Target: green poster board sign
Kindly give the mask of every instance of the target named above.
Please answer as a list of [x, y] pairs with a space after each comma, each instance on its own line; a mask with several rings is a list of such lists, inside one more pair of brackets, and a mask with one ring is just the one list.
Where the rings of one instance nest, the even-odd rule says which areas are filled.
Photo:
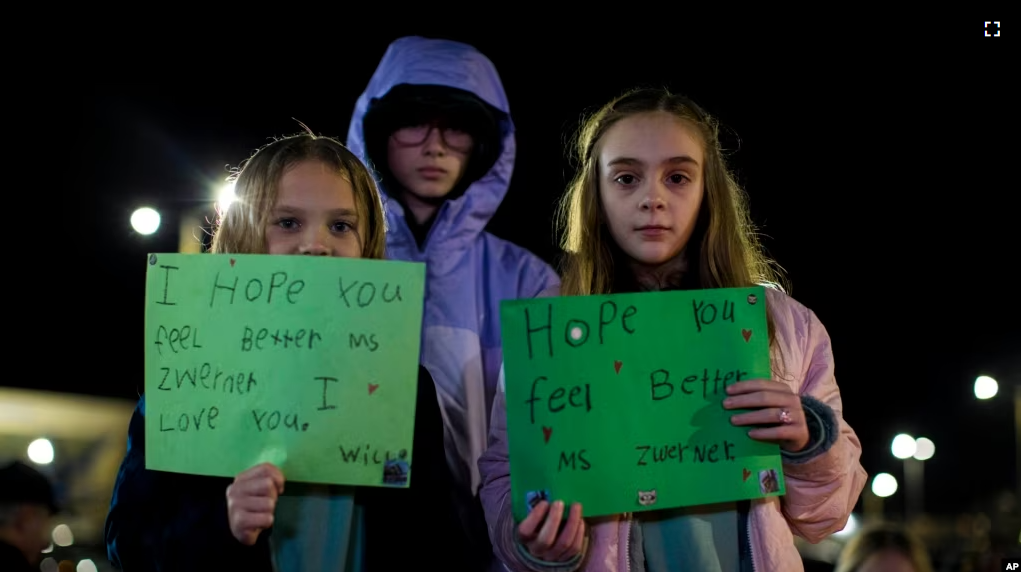
[[778, 446], [755, 441], [747, 436], [748, 427], [733, 427], [729, 418], [738, 412], [724, 410], [725, 386], [740, 380], [771, 378], [764, 287], [514, 300], [502, 303], [501, 312], [505, 366], [509, 448], [514, 514], [519, 521], [539, 499], [582, 503], [586, 517], [706, 504], [785, 494]]
[[424, 265], [400, 262], [303, 256], [185, 254], [150, 254], [147, 261], [145, 329], [146, 463], [148, 469], [194, 474], [230, 477], [263, 461], [278, 465], [288, 480], [332, 484], [407, 487], [410, 477], [423, 301]]

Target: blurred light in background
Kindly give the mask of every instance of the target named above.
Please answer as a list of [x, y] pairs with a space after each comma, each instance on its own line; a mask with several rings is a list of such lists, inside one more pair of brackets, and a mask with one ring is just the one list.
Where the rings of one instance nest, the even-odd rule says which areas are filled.
[[45, 554], [52, 553], [54, 546], [52, 542], [51, 542], [49, 546], [41, 552]]
[[905, 434], [898, 434], [893, 440], [891, 448], [892, 454], [899, 459], [907, 459], [911, 457], [915, 454], [917, 447], [916, 441], [912, 436]]
[[78, 564], [76, 570], [78, 572], [98, 572], [97, 566], [92, 560], [88, 559], [82, 559]]
[[933, 441], [924, 437], [920, 437], [915, 440], [916, 449], [913, 455], [916, 460], [923, 461], [929, 460], [934, 456], [935, 448]]
[[219, 191], [217, 199], [217, 205], [221, 213], [225, 213], [236, 198], [235, 191], [235, 182], [228, 182]]
[[877, 497], [884, 498], [891, 496], [897, 491], [898, 485], [895, 477], [887, 473], [880, 473], [874, 476], [872, 484], [872, 491]]
[[858, 518], [854, 514], [850, 514], [845, 526], [842, 530], [835, 533], [832, 535], [838, 538], [848, 538], [853, 535], [858, 530], [859, 526]]
[[150, 235], [156, 232], [159, 228], [161, 219], [159, 213], [154, 209], [147, 207], [136, 209], [129, 219], [134, 230], [140, 234], [145, 235]]
[[48, 439], [42, 438], [32, 441], [29, 445], [27, 451], [28, 456], [31, 461], [37, 464], [43, 465], [51, 463], [54, 458], [54, 450], [52, 444]]
[[65, 524], [59, 524], [53, 530], [52, 535], [53, 543], [58, 546], [65, 547], [72, 545], [74, 541], [73, 535], [69, 527]]
[[976, 397], [981, 400], [985, 400], [993, 398], [998, 393], [998, 385], [995, 379], [988, 376], [980, 376], [976, 378], [974, 386], [974, 393]]
[[53, 557], [48, 557], [43, 559], [40, 565], [41, 572], [58, 572], [59, 568], [57, 561]]

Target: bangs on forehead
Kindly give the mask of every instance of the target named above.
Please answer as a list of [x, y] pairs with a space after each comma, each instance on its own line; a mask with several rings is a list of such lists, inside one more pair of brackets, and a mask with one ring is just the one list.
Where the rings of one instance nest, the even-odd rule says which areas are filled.
[[465, 111], [451, 107], [417, 105], [394, 114], [392, 128], [410, 127], [424, 125], [435, 125], [445, 128], [451, 128], [475, 134], [481, 131], [480, 119]]

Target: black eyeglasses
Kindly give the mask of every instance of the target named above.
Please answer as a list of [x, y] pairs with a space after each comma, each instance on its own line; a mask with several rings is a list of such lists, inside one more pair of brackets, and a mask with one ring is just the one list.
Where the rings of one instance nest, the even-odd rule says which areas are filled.
[[392, 136], [400, 145], [415, 146], [423, 144], [431, 134], [434, 129], [439, 129], [444, 145], [452, 150], [464, 153], [471, 151], [473, 143], [472, 136], [468, 133], [458, 129], [447, 127], [442, 127], [432, 124], [424, 124], [420, 125], [403, 127], [395, 131]]

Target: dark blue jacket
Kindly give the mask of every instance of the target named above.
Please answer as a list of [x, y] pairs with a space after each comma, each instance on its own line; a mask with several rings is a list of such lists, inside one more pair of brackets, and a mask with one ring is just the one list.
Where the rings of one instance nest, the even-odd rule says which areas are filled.
[[[145, 468], [145, 398], [141, 397], [129, 424], [127, 452], [118, 474], [105, 527], [105, 537], [110, 561], [124, 571], [235, 570], [272, 572], [273, 568], [269, 542], [273, 529], [264, 532], [253, 547], [242, 545], [230, 532], [227, 515], [226, 490], [232, 479], [153, 471]], [[365, 509], [365, 559], [367, 570], [408, 570], [439, 563], [445, 570], [480, 570], [485, 558], [492, 554], [491, 547], [476, 540], [487, 537], [485, 529], [470, 531], [461, 526], [453, 501], [453, 482], [444, 456], [442, 423], [433, 380], [426, 370], [420, 367], [414, 438], [414, 476], [408, 489], [396, 489], [369, 487], [358, 489], [355, 501]]]

